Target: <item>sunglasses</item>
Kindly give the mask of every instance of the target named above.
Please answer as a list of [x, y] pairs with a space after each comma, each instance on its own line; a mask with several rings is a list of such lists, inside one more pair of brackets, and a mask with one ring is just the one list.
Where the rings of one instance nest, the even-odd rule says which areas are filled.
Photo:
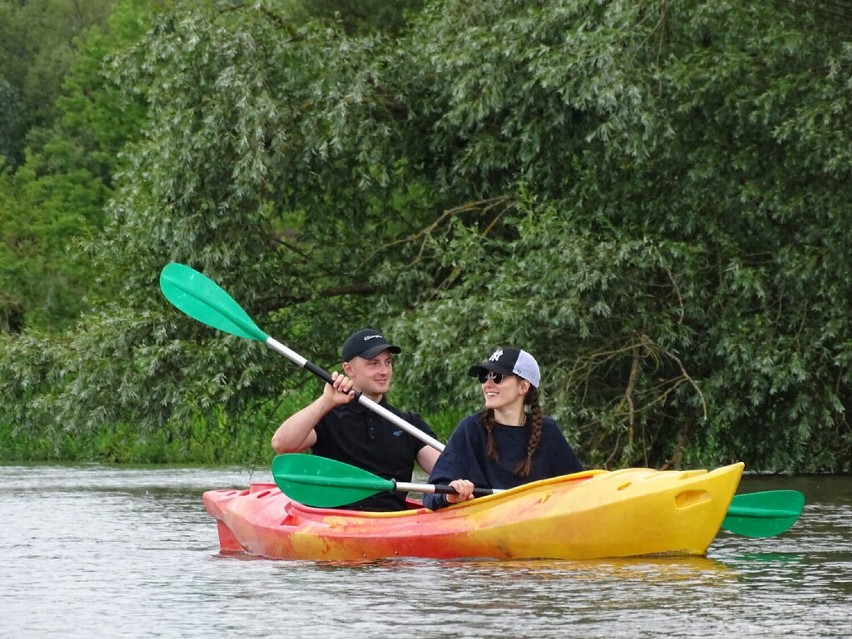
[[496, 373], [489, 371], [481, 371], [478, 375], [479, 383], [484, 384], [490, 379], [496, 384], [500, 384], [504, 378], [508, 376], [500, 373]]

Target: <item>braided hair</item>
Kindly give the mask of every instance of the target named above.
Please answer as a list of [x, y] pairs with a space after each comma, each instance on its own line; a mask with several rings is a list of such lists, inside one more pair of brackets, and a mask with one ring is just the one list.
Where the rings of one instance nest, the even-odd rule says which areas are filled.
[[[542, 411], [538, 399], [538, 390], [531, 384], [524, 398], [524, 404], [531, 407], [530, 414], [525, 418], [532, 421], [527, 444], [527, 453], [525, 458], [514, 470], [515, 475], [519, 477], [526, 477], [530, 474], [532, 466], [532, 458], [539, 445], [542, 431]], [[488, 458], [496, 461], [498, 457], [496, 440], [493, 434], [493, 429], [496, 423], [493, 409], [486, 409], [481, 415], [480, 422], [486, 431], [486, 454]]]

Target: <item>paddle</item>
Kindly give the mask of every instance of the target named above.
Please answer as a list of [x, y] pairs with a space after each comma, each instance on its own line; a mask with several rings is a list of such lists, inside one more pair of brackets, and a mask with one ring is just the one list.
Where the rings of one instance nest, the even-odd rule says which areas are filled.
[[737, 495], [733, 499], [721, 528], [749, 537], [765, 537], [774, 536], [786, 531], [795, 524], [803, 510], [805, 500], [803, 493], [793, 490], [776, 490]]
[[[387, 480], [362, 469], [336, 460], [314, 455], [293, 453], [276, 455], [272, 463], [272, 472], [275, 482], [282, 492], [299, 503], [317, 507], [334, 507], [355, 502], [383, 491], [393, 491], [450, 494], [456, 494], [456, 490], [448, 485], [420, 484]], [[484, 496], [502, 491], [483, 488], [476, 488], [473, 494], [477, 496]]]
[[[208, 277], [186, 265], [171, 262], [163, 268], [160, 275], [160, 287], [165, 297], [177, 308], [189, 316], [209, 326], [236, 336], [262, 342], [329, 384], [333, 381], [330, 373], [312, 363], [294, 351], [263, 332], [233, 298]], [[361, 404], [440, 452], [445, 448], [443, 444], [369, 398], [357, 391], [356, 400]]]
[[[170, 263], [163, 268], [160, 277], [160, 287], [166, 298], [177, 308], [200, 322], [227, 333], [244, 338], [262, 342], [329, 384], [332, 380], [330, 374], [263, 332], [234, 300], [214, 282], [196, 270], [182, 264]], [[722, 527], [741, 535], [757, 537], [778, 535], [791, 527], [802, 512], [805, 497], [796, 491], [770, 491], [735, 496]], [[356, 486], [359, 476], [350, 481], [350, 489], [358, 493], [355, 497], [337, 501], [338, 505], [352, 502], [383, 490], [399, 490], [421, 492], [444, 492], [448, 487], [397, 483], [367, 474], [383, 483], [364, 488], [363, 481]], [[441, 452], [444, 448], [443, 444], [358, 392], [357, 401], [420, 440]], [[337, 485], [325, 484], [327, 493], [340, 491], [340, 481]], [[316, 492], [320, 492], [323, 485], [315, 482]], [[364, 490], [373, 491], [365, 495]], [[345, 474], [337, 479], [345, 479]]]

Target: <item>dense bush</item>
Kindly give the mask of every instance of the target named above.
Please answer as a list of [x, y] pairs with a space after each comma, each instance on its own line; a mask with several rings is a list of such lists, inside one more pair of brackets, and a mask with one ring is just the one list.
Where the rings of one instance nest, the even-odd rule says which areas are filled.
[[819, 4], [710, 2], [600, 3], [577, 0], [466, 2], [431, 2], [391, 36], [371, 29], [350, 35], [332, 24], [311, 22], [274, 2], [206, 4], [163, 15], [136, 45], [107, 59], [112, 85], [146, 106], [143, 124], [115, 176], [104, 229], [87, 244], [115, 300], [84, 315], [71, 333], [6, 337], [0, 369], [5, 390], [16, 398], [0, 417], [23, 428], [91, 428], [130, 421], [152, 431], [191, 419], [234, 419], [314, 380], [262, 346], [218, 334], [173, 311], [156, 290], [159, 271], [169, 261], [189, 263], [225, 286], [268, 333], [325, 366], [334, 366], [341, 337], [362, 325], [377, 325], [403, 346], [393, 399], [425, 413], [475, 411], [479, 389], [464, 372], [499, 344], [519, 345], [536, 355], [544, 371], [543, 397], [589, 465], [711, 465], [742, 458], [751, 469], [809, 471], [852, 470], [850, 292], [852, 47], [839, 19]]

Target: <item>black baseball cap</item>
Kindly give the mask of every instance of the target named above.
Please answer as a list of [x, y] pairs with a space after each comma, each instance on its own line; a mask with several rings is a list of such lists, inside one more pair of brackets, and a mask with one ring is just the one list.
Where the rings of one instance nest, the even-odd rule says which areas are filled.
[[392, 353], [399, 354], [402, 348], [388, 343], [384, 337], [376, 330], [369, 328], [365, 328], [354, 333], [345, 340], [342, 349], [342, 361], [347, 362], [359, 356], [365, 359], [372, 359], [384, 350], [388, 350]]
[[515, 375], [527, 380], [538, 389], [540, 382], [540, 370], [536, 361], [528, 352], [515, 348], [506, 347], [497, 349], [487, 360], [473, 366], [469, 369], [468, 374], [475, 377], [479, 375], [481, 371], [489, 371], [506, 375]]

